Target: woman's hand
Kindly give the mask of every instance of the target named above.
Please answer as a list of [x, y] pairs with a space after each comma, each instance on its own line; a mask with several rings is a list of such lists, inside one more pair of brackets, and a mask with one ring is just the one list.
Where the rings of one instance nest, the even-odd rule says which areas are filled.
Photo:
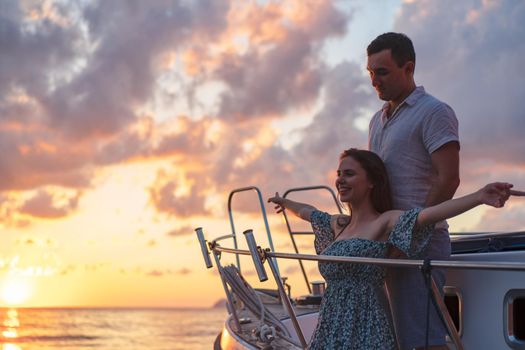
[[277, 191], [274, 197], [269, 198], [268, 201], [276, 204], [275, 208], [277, 213], [281, 213], [286, 209], [290, 212], [302, 219], [307, 221], [311, 221], [310, 220], [311, 213], [317, 208], [305, 203], [296, 202], [292, 200], [285, 198], [281, 197]]
[[276, 212], [277, 213], [281, 213], [285, 208], [286, 207], [282, 204], [285, 200], [285, 198], [283, 198], [276, 192], [274, 197], [270, 197], [267, 202], [271, 202], [276, 204], [275, 208]]
[[501, 182], [498, 182], [489, 184], [477, 191], [456, 199], [449, 200], [433, 206], [425, 208], [419, 213], [417, 220], [418, 225], [426, 225], [438, 222], [438, 221], [451, 218], [463, 213], [479, 205], [484, 204], [498, 208], [502, 208], [511, 195], [516, 196], [525, 196], [525, 192], [521, 191], [511, 190], [512, 184]]
[[514, 195], [524, 195], [523, 192], [517, 191], [512, 191], [511, 189], [514, 185], [507, 183], [498, 182], [494, 183], [490, 183], [478, 191], [478, 198], [480, 203], [492, 206], [498, 208], [503, 207], [505, 203], [509, 198], [511, 194]]

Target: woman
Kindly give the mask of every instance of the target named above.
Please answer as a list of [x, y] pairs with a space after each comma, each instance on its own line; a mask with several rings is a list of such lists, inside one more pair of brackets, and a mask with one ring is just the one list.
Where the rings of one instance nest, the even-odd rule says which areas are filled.
[[[453, 217], [481, 204], [502, 207], [510, 195], [524, 195], [524, 193], [510, 190], [513, 185], [506, 183], [492, 183], [472, 194], [423, 209], [416, 208], [406, 211], [392, 210], [391, 195], [386, 170], [382, 161], [375, 153], [364, 150], [350, 149], [342, 153], [337, 173], [336, 186], [341, 202], [347, 203], [351, 215], [329, 215], [309, 205], [282, 198], [278, 194], [267, 201], [277, 204], [277, 212], [287, 209], [302, 219], [311, 222], [315, 236], [316, 253], [325, 255], [381, 258], [403, 255], [416, 259], [423, 252], [429, 240], [433, 224], [441, 220]], [[308, 349], [397, 349], [383, 285], [385, 268], [373, 265], [333, 263], [321, 262], [319, 268], [328, 285], [320, 308], [318, 324]]]

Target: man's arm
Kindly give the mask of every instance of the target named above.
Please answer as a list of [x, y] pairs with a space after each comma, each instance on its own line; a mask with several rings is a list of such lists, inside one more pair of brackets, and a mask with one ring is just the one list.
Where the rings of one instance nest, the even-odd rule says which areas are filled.
[[432, 153], [431, 156], [432, 165], [435, 172], [435, 178], [427, 196], [425, 205], [426, 207], [435, 205], [452, 198], [460, 182], [459, 175], [459, 145], [457, 141], [452, 141], [445, 144]]

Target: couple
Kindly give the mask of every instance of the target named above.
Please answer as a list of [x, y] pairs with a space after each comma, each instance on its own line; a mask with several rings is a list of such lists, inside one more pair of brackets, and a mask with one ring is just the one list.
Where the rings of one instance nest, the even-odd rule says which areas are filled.
[[[395, 256], [396, 248], [412, 256], [429, 241], [421, 257], [444, 260], [450, 256], [450, 243], [445, 221], [437, 222], [430, 238], [425, 238], [427, 232], [416, 230], [414, 245], [398, 247], [388, 242], [375, 243], [371, 240], [393, 239], [399, 235], [388, 236], [386, 222], [378, 221], [379, 215], [391, 209], [406, 210], [418, 207], [430, 207], [452, 198], [459, 184], [459, 148], [458, 123], [454, 112], [449, 106], [426, 93], [423, 87], [417, 87], [414, 80], [415, 54], [412, 42], [406, 35], [399, 33], [385, 33], [373, 40], [367, 48], [368, 61], [367, 66], [372, 85], [376, 90], [379, 98], [385, 102], [383, 108], [375, 114], [370, 123], [369, 148], [381, 158], [383, 163], [373, 154], [355, 150], [343, 153], [344, 166], [352, 162], [365, 170], [369, 182], [379, 184], [381, 191], [372, 190], [353, 186], [346, 186], [344, 177], [357, 176], [343, 170], [338, 183], [342, 182], [340, 192], [342, 198], [359, 196], [358, 202], [349, 202], [352, 215], [330, 217], [319, 213], [310, 218], [318, 235], [315, 249], [331, 251], [335, 249], [356, 251], [362, 256], [373, 256], [385, 254], [380, 248], [381, 244], [388, 248], [390, 256]], [[416, 269], [389, 268], [386, 279], [397, 337], [401, 349], [422, 348], [425, 344], [426, 318], [426, 289], [420, 272]], [[446, 331], [435, 311], [431, 308], [429, 342], [431, 349], [446, 349], [445, 337]], [[390, 348], [381, 333], [355, 335], [367, 340], [354, 348], [367, 349]], [[349, 268], [345, 276], [351, 276], [361, 270], [376, 283], [383, 273], [382, 269], [362, 265]], [[360, 212], [361, 201], [371, 195], [380, 197], [368, 198], [377, 205], [372, 212], [378, 218], [362, 216], [366, 212]], [[433, 270], [433, 275], [439, 287], [443, 287], [445, 278], [443, 270]], [[327, 315], [328, 319], [323, 322], [325, 327], [342, 325], [340, 320]], [[488, 190], [508, 192], [507, 185], [493, 185]], [[351, 348], [343, 343], [323, 347], [327, 349]], [[272, 201], [293, 211], [277, 195]], [[370, 345], [370, 338], [379, 338], [378, 346]], [[368, 316], [359, 315], [360, 323], [369, 322]], [[401, 222], [408, 220], [405, 224], [410, 225], [414, 224], [403, 214]], [[365, 169], [365, 161], [376, 166], [372, 169]], [[324, 348], [314, 341], [311, 348]], [[354, 238], [345, 243], [340, 240], [346, 237]], [[344, 248], [345, 245], [358, 245], [358, 248]], [[337, 236], [339, 241], [327, 248]], [[392, 191], [385, 189], [389, 180]], [[334, 267], [326, 264], [326, 269], [332, 271]], [[361, 227], [361, 222], [371, 224]], [[341, 340], [347, 336], [341, 333]], [[402, 247], [413, 249], [408, 251]]]
[[[381, 159], [372, 151], [350, 149], [342, 152], [337, 173], [336, 186], [341, 202], [348, 204], [351, 215], [330, 215], [309, 205], [282, 198], [278, 194], [268, 200], [278, 205], [278, 211], [284, 209], [289, 210], [302, 219], [311, 222], [315, 236], [315, 248], [317, 253], [322, 255], [383, 258], [404, 255], [410, 258], [417, 258], [427, 248], [435, 223], [460, 214], [479, 205], [484, 204], [498, 208], [503, 206], [510, 195], [524, 195], [525, 193], [511, 190], [512, 185], [507, 183], [492, 183], [475, 192], [461, 198], [450, 200], [423, 209], [415, 208], [405, 211], [392, 209], [391, 192], [386, 169]], [[384, 289], [385, 268], [374, 265], [326, 263], [319, 263], [319, 268], [328, 285], [322, 301], [317, 327], [309, 345], [309, 349], [397, 349], [396, 341], [387, 300]]]

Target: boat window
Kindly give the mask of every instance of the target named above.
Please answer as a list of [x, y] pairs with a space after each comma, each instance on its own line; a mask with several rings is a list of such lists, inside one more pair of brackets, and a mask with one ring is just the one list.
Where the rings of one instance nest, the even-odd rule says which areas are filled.
[[513, 306], [513, 310], [512, 310], [514, 318], [514, 330], [516, 338], [521, 340], [525, 340], [525, 297], [521, 297], [523, 298], [518, 298], [514, 300]]
[[444, 301], [450, 315], [457, 331], [460, 336], [462, 335], [462, 324], [463, 320], [462, 307], [463, 301], [462, 296], [458, 288], [450, 286], [444, 286]]
[[525, 289], [514, 289], [507, 292], [504, 299], [504, 315], [506, 342], [514, 349], [525, 349]]

